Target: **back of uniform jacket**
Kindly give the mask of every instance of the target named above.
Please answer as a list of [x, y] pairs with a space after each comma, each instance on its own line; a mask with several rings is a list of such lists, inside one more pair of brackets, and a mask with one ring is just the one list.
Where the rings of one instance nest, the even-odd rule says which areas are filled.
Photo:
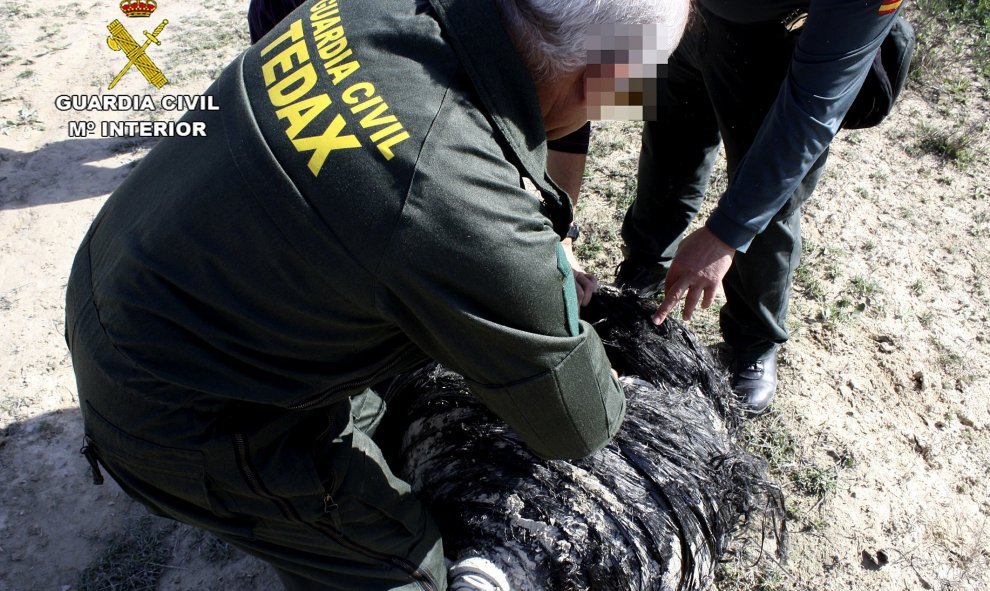
[[[603, 445], [618, 428], [625, 404], [594, 331], [578, 320], [572, 280], [550, 217], [560, 195], [535, 196], [522, 189], [522, 179], [543, 156], [542, 125], [531, 80], [511, 51], [500, 64], [474, 64], [493, 47], [512, 47], [488, 1], [446, 0], [434, 8], [412, 0], [366, 2], [325, 0], [305, 4], [228, 67], [209, 90], [220, 110], [189, 112], [184, 118], [207, 123], [207, 137], [164, 139], [111, 196], [80, 250], [69, 286], [69, 300], [94, 306], [97, 327], [68, 322], [70, 348], [98, 342], [77, 335], [101, 332], [117, 355], [156, 386], [132, 388], [145, 401], [193, 400], [204, 409], [228, 400], [302, 410], [324, 407], [433, 357], [465, 375], [477, 394], [516, 429], [539, 454], [556, 457], [584, 455]], [[475, 23], [487, 23], [481, 39]]]

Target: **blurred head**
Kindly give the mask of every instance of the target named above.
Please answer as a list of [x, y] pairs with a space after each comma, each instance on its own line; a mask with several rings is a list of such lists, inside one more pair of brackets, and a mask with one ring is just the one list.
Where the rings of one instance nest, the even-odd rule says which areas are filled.
[[655, 81], [681, 36], [690, 13], [690, 0], [494, 0], [501, 13], [507, 30], [536, 84], [549, 138], [559, 137], [580, 126], [590, 118], [641, 118], [656, 111]]
[[616, 25], [606, 24], [595, 27], [596, 31], [588, 39], [585, 81], [589, 119], [652, 120], [656, 118], [658, 102], [658, 79], [666, 77], [666, 64], [683, 31], [684, 22], [680, 20], [676, 26], [661, 24], [635, 25]]

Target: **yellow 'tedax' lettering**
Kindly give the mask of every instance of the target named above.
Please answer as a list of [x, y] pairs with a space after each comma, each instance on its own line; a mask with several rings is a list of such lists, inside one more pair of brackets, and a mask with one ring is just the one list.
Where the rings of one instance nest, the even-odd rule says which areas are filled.
[[[324, 92], [308, 97], [319, 81], [317, 71], [311, 59], [304, 33], [302, 19], [296, 19], [286, 31], [268, 44], [259, 55], [264, 56], [274, 53], [261, 67], [269, 99], [279, 120], [287, 122], [286, 135], [299, 153], [311, 152], [307, 166], [314, 176], [318, 176], [332, 151], [362, 147], [356, 135], [344, 133], [348, 121], [340, 113], [336, 114], [321, 135], [300, 137], [307, 127], [315, 122], [334, 103], [329, 94]], [[321, 65], [335, 87], [361, 68], [360, 62], [353, 58], [336, 0], [324, 0], [311, 5], [309, 17], [313, 44], [322, 61]], [[369, 131], [371, 141], [386, 160], [394, 158], [392, 148], [411, 137], [371, 82], [355, 82], [341, 94], [342, 101], [350, 106], [350, 112], [358, 117], [361, 128]]]
[[296, 102], [310, 91], [315, 85], [317, 81], [317, 74], [312, 64], [308, 63], [301, 68], [297, 69], [268, 89], [268, 96], [273, 106], [280, 107]]
[[261, 51], [260, 55], [265, 56], [276, 47], [287, 40], [297, 41], [301, 39], [303, 35], [302, 19], [298, 19], [292, 23], [287, 31], [274, 40]]
[[276, 113], [279, 119], [288, 119], [290, 125], [285, 134], [291, 139], [295, 139], [298, 134], [332, 103], [330, 97], [325, 93], [296, 102], [277, 110]]
[[282, 75], [296, 68], [291, 57], [296, 56], [298, 65], [309, 62], [309, 56], [305, 41], [300, 40], [278, 54], [263, 65], [262, 70], [266, 86], [270, 86], [276, 80], [276, 66], [280, 68]]
[[358, 148], [362, 146], [356, 137], [352, 135], [341, 136], [340, 133], [346, 125], [344, 118], [338, 113], [322, 135], [292, 140], [293, 144], [298, 151], [314, 151], [309, 161], [308, 166], [313, 175], [317, 177], [328, 156], [333, 150], [341, 149]]

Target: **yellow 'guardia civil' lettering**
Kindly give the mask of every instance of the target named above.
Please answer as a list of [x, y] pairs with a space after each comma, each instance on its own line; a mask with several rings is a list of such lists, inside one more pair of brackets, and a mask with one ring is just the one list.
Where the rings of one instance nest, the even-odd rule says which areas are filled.
[[[355, 105], [350, 109], [352, 113], [359, 114], [373, 108], [374, 109], [361, 117], [360, 124], [362, 128], [367, 129], [376, 127], [387, 126], [372, 133], [370, 137], [387, 161], [394, 157], [392, 147], [410, 137], [396, 116], [391, 114], [384, 115], [390, 108], [381, 96], [376, 94], [374, 85], [368, 82], [360, 82], [351, 86], [342, 93], [342, 98], [345, 103]], [[365, 100], [361, 100], [358, 94], [363, 94]]]
[[[369, 138], [387, 161], [394, 157], [393, 147], [411, 137], [399, 119], [390, 112], [389, 106], [370, 81], [355, 82], [341, 93], [342, 100], [351, 106], [351, 114], [360, 115], [359, 125], [370, 132]], [[324, 63], [324, 68], [331, 77], [332, 83], [336, 86], [361, 67], [357, 59], [349, 59], [354, 52], [348, 46], [348, 41], [339, 14], [338, 0], [323, 0], [310, 7], [311, 26], [319, 57]]]
[[360, 63], [355, 59], [346, 62], [342, 61], [353, 54], [352, 50], [346, 49], [347, 41], [339, 13], [339, 8], [336, 0], [324, 0], [313, 5], [310, 10], [311, 26], [313, 30], [313, 34], [320, 56], [324, 61], [324, 68], [332, 78], [332, 84], [337, 85], [360, 68]]
[[321, 135], [300, 138], [299, 134], [319, 115], [333, 103], [330, 96], [324, 92], [307, 97], [315, 87], [318, 79], [317, 73], [311, 61], [303, 35], [302, 23], [300, 19], [292, 23], [287, 31], [275, 39], [260, 52], [262, 58], [287, 43], [292, 43], [264, 63], [261, 68], [270, 101], [273, 107], [278, 107], [275, 112], [279, 120], [287, 120], [289, 125], [284, 131], [298, 152], [312, 152], [307, 165], [314, 176], [318, 175], [332, 151], [362, 147], [355, 135], [340, 135], [347, 123], [338, 113]]

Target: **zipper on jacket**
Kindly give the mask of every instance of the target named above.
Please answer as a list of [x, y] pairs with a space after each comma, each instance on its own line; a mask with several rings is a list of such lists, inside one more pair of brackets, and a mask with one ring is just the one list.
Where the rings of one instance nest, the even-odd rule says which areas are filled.
[[101, 472], [96, 454], [93, 448], [93, 441], [87, 434], [84, 438], [85, 444], [80, 450], [80, 452], [86, 459], [90, 465], [92, 473], [94, 485], [101, 485], [105, 482]]

